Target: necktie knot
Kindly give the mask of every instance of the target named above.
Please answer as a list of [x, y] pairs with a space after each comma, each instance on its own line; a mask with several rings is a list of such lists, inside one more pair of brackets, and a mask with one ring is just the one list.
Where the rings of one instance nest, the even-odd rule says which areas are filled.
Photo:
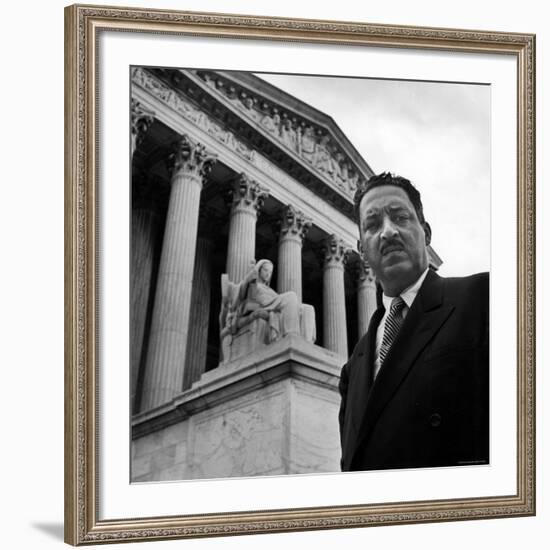
[[390, 307], [390, 315], [395, 315], [400, 312], [401, 312], [405, 305], [405, 303], [401, 296], [398, 296], [392, 300]]

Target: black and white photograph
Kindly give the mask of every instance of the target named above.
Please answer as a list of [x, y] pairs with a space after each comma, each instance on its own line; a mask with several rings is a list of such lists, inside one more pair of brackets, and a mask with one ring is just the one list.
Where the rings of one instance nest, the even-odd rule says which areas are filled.
[[491, 242], [491, 88], [488, 84], [296, 74], [280, 74], [176, 67], [134, 66], [130, 69], [131, 214], [130, 219], [130, 467], [132, 483], [445, 467], [470, 468], [491, 464], [489, 422], [489, 358]]

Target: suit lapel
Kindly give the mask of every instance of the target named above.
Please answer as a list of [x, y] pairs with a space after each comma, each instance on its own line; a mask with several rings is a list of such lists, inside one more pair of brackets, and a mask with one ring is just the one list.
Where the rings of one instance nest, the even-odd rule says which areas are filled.
[[357, 441], [358, 445], [368, 437], [385, 407], [392, 398], [411, 369], [421, 352], [432, 339], [451, 313], [455, 306], [443, 304], [443, 280], [430, 269], [421, 288], [406, 317], [402, 327], [387, 356], [385, 361], [376, 378], [363, 408], [363, 415], [357, 426], [361, 426]]

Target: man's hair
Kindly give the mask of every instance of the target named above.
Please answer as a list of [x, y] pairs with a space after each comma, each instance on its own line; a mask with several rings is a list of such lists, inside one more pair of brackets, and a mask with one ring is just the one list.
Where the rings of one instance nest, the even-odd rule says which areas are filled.
[[409, 180], [400, 176], [394, 175], [388, 172], [384, 172], [378, 175], [374, 175], [368, 179], [366, 183], [357, 187], [354, 198], [354, 212], [357, 223], [360, 224], [360, 217], [359, 206], [365, 194], [372, 189], [384, 185], [392, 185], [400, 188], [404, 190], [415, 209], [418, 219], [422, 225], [425, 221], [420, 193], [412, 184]]

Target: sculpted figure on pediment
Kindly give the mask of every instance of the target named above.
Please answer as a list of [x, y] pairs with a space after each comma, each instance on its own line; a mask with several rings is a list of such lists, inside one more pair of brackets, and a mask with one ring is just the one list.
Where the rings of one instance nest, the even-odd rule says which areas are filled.
[[225, 93], [228, 98], [233, 101], [237, 100], [238, 99], [238, 95], [237, 90], [234, 86], [230, 85], [225, 89]]
[[297, 151], [298, 147], [297, 146], [298, 136], [297, 131], [293, 128], [291, 120], [285, 117], [283, 119], [280, 132], [283, 143], [293, 151]]
[[270, 113], [265, 114], [261, 121], [262, 126], [270, 132], [278, 136], [279, 136], [279, 132], [281, 120], [280, 116], [278, 113], [277, 109], [273, 109], [273, 115], [269, 114]]
[[358, 176], [353, 167], [348, 161], [344, 160], [340, 164], [340, 172], [339, 172], [337, 184], [350, 194], [354, 194], [356, 189], [357, 185]]
[[332, 168], [333, 170], [331, 154], [329, 149], [329, 145], [330, 137], [326, 134], [321, 137], [320, 142], [316, 146], [315, 155], [313, 165], [319, 170], [331, 176]]
[[249, 96], [245, 94], [244, 95], [241, 99], [242, 103], [247, 110], [251, 110], [254, 106], [254, 99], [250, 96]]
[[249, 116], [257, 120], [259, 118], [259, 114], [255, 107], [257, 100], [253, 97], [243, 92], [241, 95], [241, 104], [244, 108]]
[[359, 175], [356, 170], [352, 169], [348, 177], [347, 182], [348, 188], [350, 192], [351, 193], [355, 193], [356, 190], [359, 182]]
[[343, 161], [340, 166], [340, 177], [342, 181], [346, 188], [347, 190], [349, 183], [348, 185], [349, 175], [349, 165], [347, 161]]
[[330, 170], [331, 176], [338, 186], [347, 190], [347, 183], [346, 178], [344, 178], [343, 172], [345, 164], [344, 159], [344, 155], [339, 151], [331, 156], [331, 166]]
[[208, 73], [202, 73], [200, 75], [204, 81], [208, 86], [212, 88], [216, 88], [216, 81], [212, 74]]
[[313, 164], [315, 157], [317, 146], [314, 128], [311, 126], [307, 126], [304, 130], [301, 139], [300, 147], [301, 155], [304, 159]]

